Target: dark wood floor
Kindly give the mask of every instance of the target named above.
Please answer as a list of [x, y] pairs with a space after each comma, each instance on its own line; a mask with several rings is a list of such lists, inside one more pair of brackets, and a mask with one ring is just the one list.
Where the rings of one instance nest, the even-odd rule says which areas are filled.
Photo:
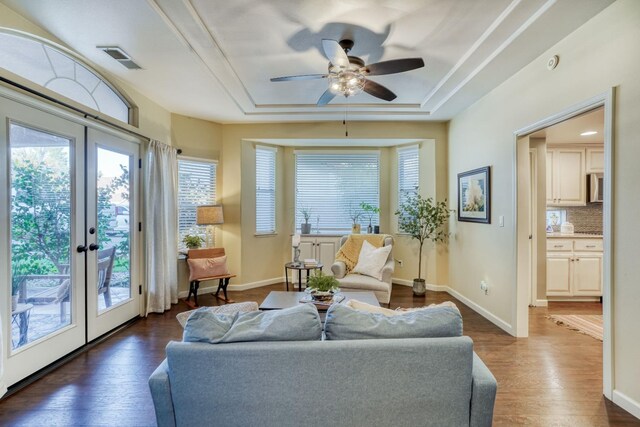
[[[446, 293], [427, 292], [426, 303], [453, 300], [463, 313], [465, 334], [474, 340], [475, 349], [497, 378], [499, 387], [494, 415], [494, 426], [532, 425], [538, 426], [640, 426], [640, 421], [602, 397], [602, 346], [599, 341], [556, 325], [545, 317], [548, 313], [600, 313], [600, 303], [557, 303], [548, 308], [530, 309], [530, 336], [527, 340], [513, 338]], [[153, 406], [147, 383], [148, 377], [164, 358], [164, 349], [168, 341], [181, 339], [181, 329], [175, 318], [176, 313], [189, 309], [181, 302], [170, 311], [141, 320], [24, 389], [0, 402], [0, 426], [7, 426], [139, 426], [156, 425]], [[394, 286], [391, 307], [425, 306], [425, 298], [413, 298], [410, 287]], [[262, 301], [270, 290], [282, 290], [282, 285], [272, 286], [229, 294], [238, 301]], [[204, 295], [199, 298], [201, 305], [218, 305], [211, 296]]]

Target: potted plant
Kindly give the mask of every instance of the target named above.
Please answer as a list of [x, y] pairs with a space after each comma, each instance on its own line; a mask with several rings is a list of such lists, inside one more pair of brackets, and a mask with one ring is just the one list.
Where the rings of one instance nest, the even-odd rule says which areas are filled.
[[418, 278], [414, 279], [413, 284], [413, 293], [417, 296], [423, 296], [426, 291], [425, 281], [421, 276], [422, 255], [424, 242], [428, 240], [435, 242], [445, 241], [447, 234], [443, 227], [446, 223], [448, 219], [450, 211], [447, 206], [446, 201], [440, 202], [436, 202], [430, 197], [425, 199], [418, 194], [415, 195], [410, 195], [395, 213], [399, 218], [399, 227], [400, 231], [407, 233], [419, 242]]
[[301, 224], [301, 234], [310, 234], [311, 232], [311, 223], [309, 222], [311, 214], [311, 210], [308, 208], [301, 208], [301, 210], [300, 211], [305, 221], [305, 222]]
[[319, 301], [327, 301], [332, 299], [335, 291], [339, 288], [339, 282], [332, 276], [326, 275], [320, 270], [316, 270], [313, 275], [308, 278], [307, 289], [313, 299]]
[[369, 219], [369, 223], [367, 229], [367, 233], [369, 234], [373, 233], [372, 219], [375, 215], [380, 213], [380, 209], [377, 207], [367, 203], [363, 202], [360, 203], [360, 207], [362, 210], [364, 215], [366, 215]]
[[357, 207], [354, 208], [351, 204], [349, 207], [349, 216], [352, 221], [352, 234], [360, 234], [361, 228], [360, 224], [358, 222], [362, 215], [362, 211]]
[[182, 240], [188, 249], [196, 249], [200, 248], [204, 240], [201, 236], [189, 234], [186, 234]]

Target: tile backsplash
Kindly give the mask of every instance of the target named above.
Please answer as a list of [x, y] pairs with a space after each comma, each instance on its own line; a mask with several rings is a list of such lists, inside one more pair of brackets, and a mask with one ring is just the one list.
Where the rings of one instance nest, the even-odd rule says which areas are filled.
[[[569, 207], [559, 208], [548, 208], [548, 210], [558, 210], [560, 209], [566, 211], [566, 221], [572, 223], [574, 226], [574, 232], [577, 233], [602, 234], [603, 228], [603, 203], [587, 203], [586, 206]], [[553, 227], [555, 231], [560, 232], [560, 225], [558, 225]]]

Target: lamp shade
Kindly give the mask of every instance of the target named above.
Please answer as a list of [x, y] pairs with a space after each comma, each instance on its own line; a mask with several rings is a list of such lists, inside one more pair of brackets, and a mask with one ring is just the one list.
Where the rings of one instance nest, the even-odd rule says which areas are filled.
[[223, 210], [221, 205], [202, 205], [196, 207], [196, 221], [197, 225], [207, 225], [224, 224]]

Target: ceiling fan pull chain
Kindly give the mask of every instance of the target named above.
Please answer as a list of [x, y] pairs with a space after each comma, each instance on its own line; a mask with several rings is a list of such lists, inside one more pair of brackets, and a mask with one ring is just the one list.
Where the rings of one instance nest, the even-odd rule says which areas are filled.
[[348, 137], [348, 97], [346, 98], [345, 111], [345, 118], [343, 122], [345, 126], [345, 136]]

